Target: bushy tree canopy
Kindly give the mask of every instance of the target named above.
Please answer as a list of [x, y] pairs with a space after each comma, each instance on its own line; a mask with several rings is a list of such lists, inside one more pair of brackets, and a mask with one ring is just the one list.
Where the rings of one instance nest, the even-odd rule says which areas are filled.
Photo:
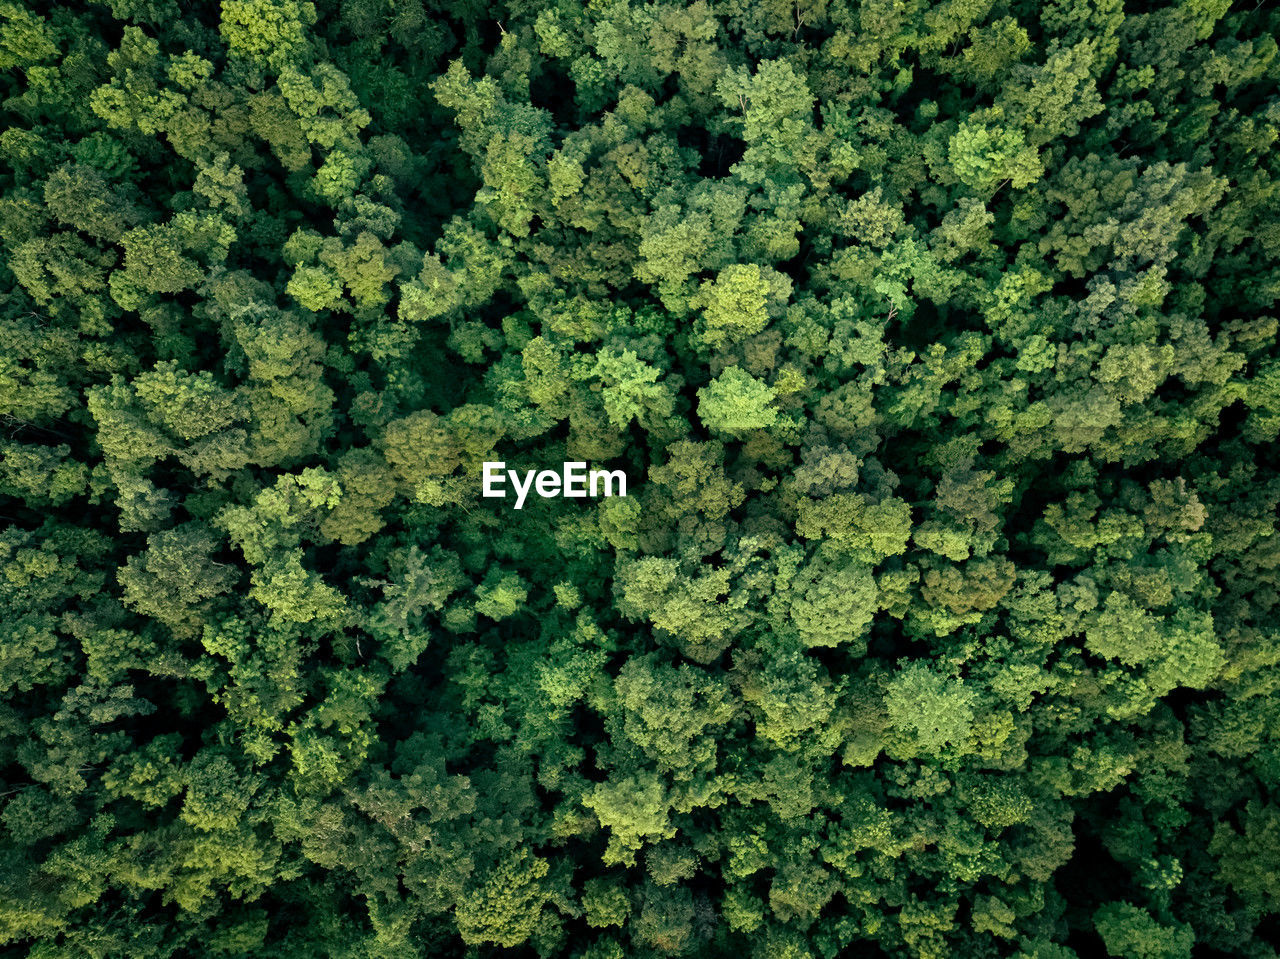
[[[0, 1], [0, 953], [37, 957], [568, 957], [1179, 959], [1273, 959], [1280, 902], [1280, 361], [1280, 12], [1270, 2], [1069, 0], [497, 0], [100, 0], [51, 4]], [[629, 478], [626, 497], [483, 498], [482, 463], [500, 461], [522, 474], [576, 461]]]

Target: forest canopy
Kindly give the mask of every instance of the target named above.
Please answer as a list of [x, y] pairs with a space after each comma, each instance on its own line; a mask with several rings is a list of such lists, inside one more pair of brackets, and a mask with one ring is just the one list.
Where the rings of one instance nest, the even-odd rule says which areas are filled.
[[[1280, 931], [1280, 347], [1280, 7], [1250, 0], [316, 0], [0, 0], [0, 953], [41, 959], [555, 957], [1276, 959]], [[626, 476], [625, 497], [482, 497], [483, 463], [559, 472], [569, 461]]]

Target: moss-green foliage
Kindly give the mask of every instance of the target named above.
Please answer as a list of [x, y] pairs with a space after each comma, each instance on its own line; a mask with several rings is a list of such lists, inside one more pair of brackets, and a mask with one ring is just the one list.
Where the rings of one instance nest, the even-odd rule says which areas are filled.
[[[39, 957], [753, 957], [1273, 958], [1280, 902], [1280, 345], [1280, 14], [1273, 2], [1084, 0], [500, 0], [106, 0], [49, 4], [0, 1], [0, 954]], [[482, 499], [483, 461], [523, 472], [579, 460], [629, 476], [626, 499]]]

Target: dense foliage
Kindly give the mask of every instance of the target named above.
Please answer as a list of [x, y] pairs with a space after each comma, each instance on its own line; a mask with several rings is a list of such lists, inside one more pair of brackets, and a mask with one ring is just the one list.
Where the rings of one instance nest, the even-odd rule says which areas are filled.
[[[0, 3], [0, 953], [45, 959], [83, 957], [730, 956], [1272, 958], [1280, 922], [1280, 360], [1276, 315], [1280, 289], [1280, 12], [1270, 2], [1089, 0], [282, 0]], [[532, 470], [579, 459], [631, 477], [627, 498], [498, 500], [479, 496], [484, 460]]]

